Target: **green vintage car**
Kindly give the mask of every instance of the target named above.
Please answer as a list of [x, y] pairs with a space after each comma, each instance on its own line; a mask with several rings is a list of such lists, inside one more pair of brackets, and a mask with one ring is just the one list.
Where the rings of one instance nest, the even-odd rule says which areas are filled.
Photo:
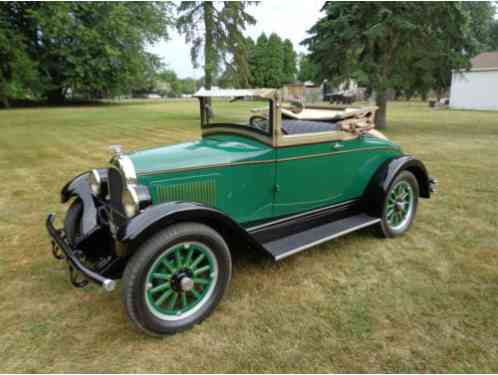
[[82, 287], [93, 281], [109, 291], [115, 289], [116, 279], [122, 278], [122, 296], [126, 312], [132, 322], [145, 333], [156, 335], [172, 334], [190, 327], [206, 318], [219, 303], [230, 281], [232, 270], [231, 253], [237, 251], [257, 251], [279, 260], [334, 238], [366, 227], [375, 226], [386, 237], [398, 236], [407, 231], [414, 219], [419, 197], [429, 198], [435, 187], [435, 180], [430, 178], [422, 162], [401, 152], [401, 148], [373, 129], [373, 118], [376, 108], [314, 108], [290, 101], [283, 101], [278, 90], [261, 89], [257, 90], [234, 90], [200, 91], [195, 95], [199, 99], [202, 138], [197, 141], [126, 153], [116, 146], [109, 166], [84, 173], [70, 180], [62, 189], [61, 202], [70, 204], [62, 228], [54, 228], [54, 214], [49, 215], [46, 223], [52, 242], [53, 256], [67, 260], [73, 285]]

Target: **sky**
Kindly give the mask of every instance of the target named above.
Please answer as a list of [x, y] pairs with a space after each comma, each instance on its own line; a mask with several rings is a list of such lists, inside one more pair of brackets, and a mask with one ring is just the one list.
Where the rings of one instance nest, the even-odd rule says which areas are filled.
[[[248, 6], [248, 13], [252, 14], [258, 22], [254, 25], [246, 28], [246, 35], [255, 39], [263, 32], [270, 34], [274, 32], [284, 39], [288, 38], [292, 41], [297, 52], [306, 52], [306, 48], [298, 44], [307, 37], [306, 31], [317, 21], [320, 16], [320, 10], [324, 2], [323, 0], [301, 0], [271, 1], [267, 0], [261, 2], [257, 5]], [[180, 78], [192, 77], [199, 78], [203, 75], [201, 69], [194, 69], [191, 63], [190, 52], [190, 45], [186, 44], [184, 37], [179, 35], [172, 30], [171, 35], [171, 39], [167, 41], [162, 41], [150, 47], [149, 51], [159, 55], [167, 66], [175, 71]]]

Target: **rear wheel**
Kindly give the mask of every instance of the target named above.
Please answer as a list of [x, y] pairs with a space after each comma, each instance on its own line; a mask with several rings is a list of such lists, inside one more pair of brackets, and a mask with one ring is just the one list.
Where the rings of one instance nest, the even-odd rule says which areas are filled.
[[385, 237], [393, 237], [401, 235], [409, 229], [415, 217], [418, 203], [419, 189], [418, 183], [414, 175], [408, 171], [402, 171], [394, 180], [387, 193], [384, 200], [382, 215], [382, 220], [380, 224], [381, 234]]
[[181, 223], [166, 229], [156, 235], [140, 247], [127, 265], [123, 279], [123, 300], [127, 314], [132, 322], [140, 329], [149, 334], [158, 335], [172, 334], [186, 329], [200, 322], [210, 314], [220, 301], [229, 282], [231, 274], [231, 257], [226, 243], [218, 233], [209, 227], [202, 224], [192, 223]]

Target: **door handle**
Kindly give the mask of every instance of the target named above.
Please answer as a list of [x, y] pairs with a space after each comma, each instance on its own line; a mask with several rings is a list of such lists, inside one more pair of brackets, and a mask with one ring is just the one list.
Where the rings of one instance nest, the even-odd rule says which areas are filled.
[[335, 142], [332, 147], [335, 149], [339, 149], [344, 147], [344, 145], [343, 144], [339, 142]]

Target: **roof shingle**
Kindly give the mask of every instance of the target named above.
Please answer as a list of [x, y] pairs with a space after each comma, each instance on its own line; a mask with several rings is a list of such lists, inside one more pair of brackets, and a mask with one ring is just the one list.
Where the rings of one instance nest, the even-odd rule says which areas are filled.
[[471, 60], [472, 65], [472, 69], [498, 69], [498, 52], [486, 52], [478, 55], [472, 59]]

